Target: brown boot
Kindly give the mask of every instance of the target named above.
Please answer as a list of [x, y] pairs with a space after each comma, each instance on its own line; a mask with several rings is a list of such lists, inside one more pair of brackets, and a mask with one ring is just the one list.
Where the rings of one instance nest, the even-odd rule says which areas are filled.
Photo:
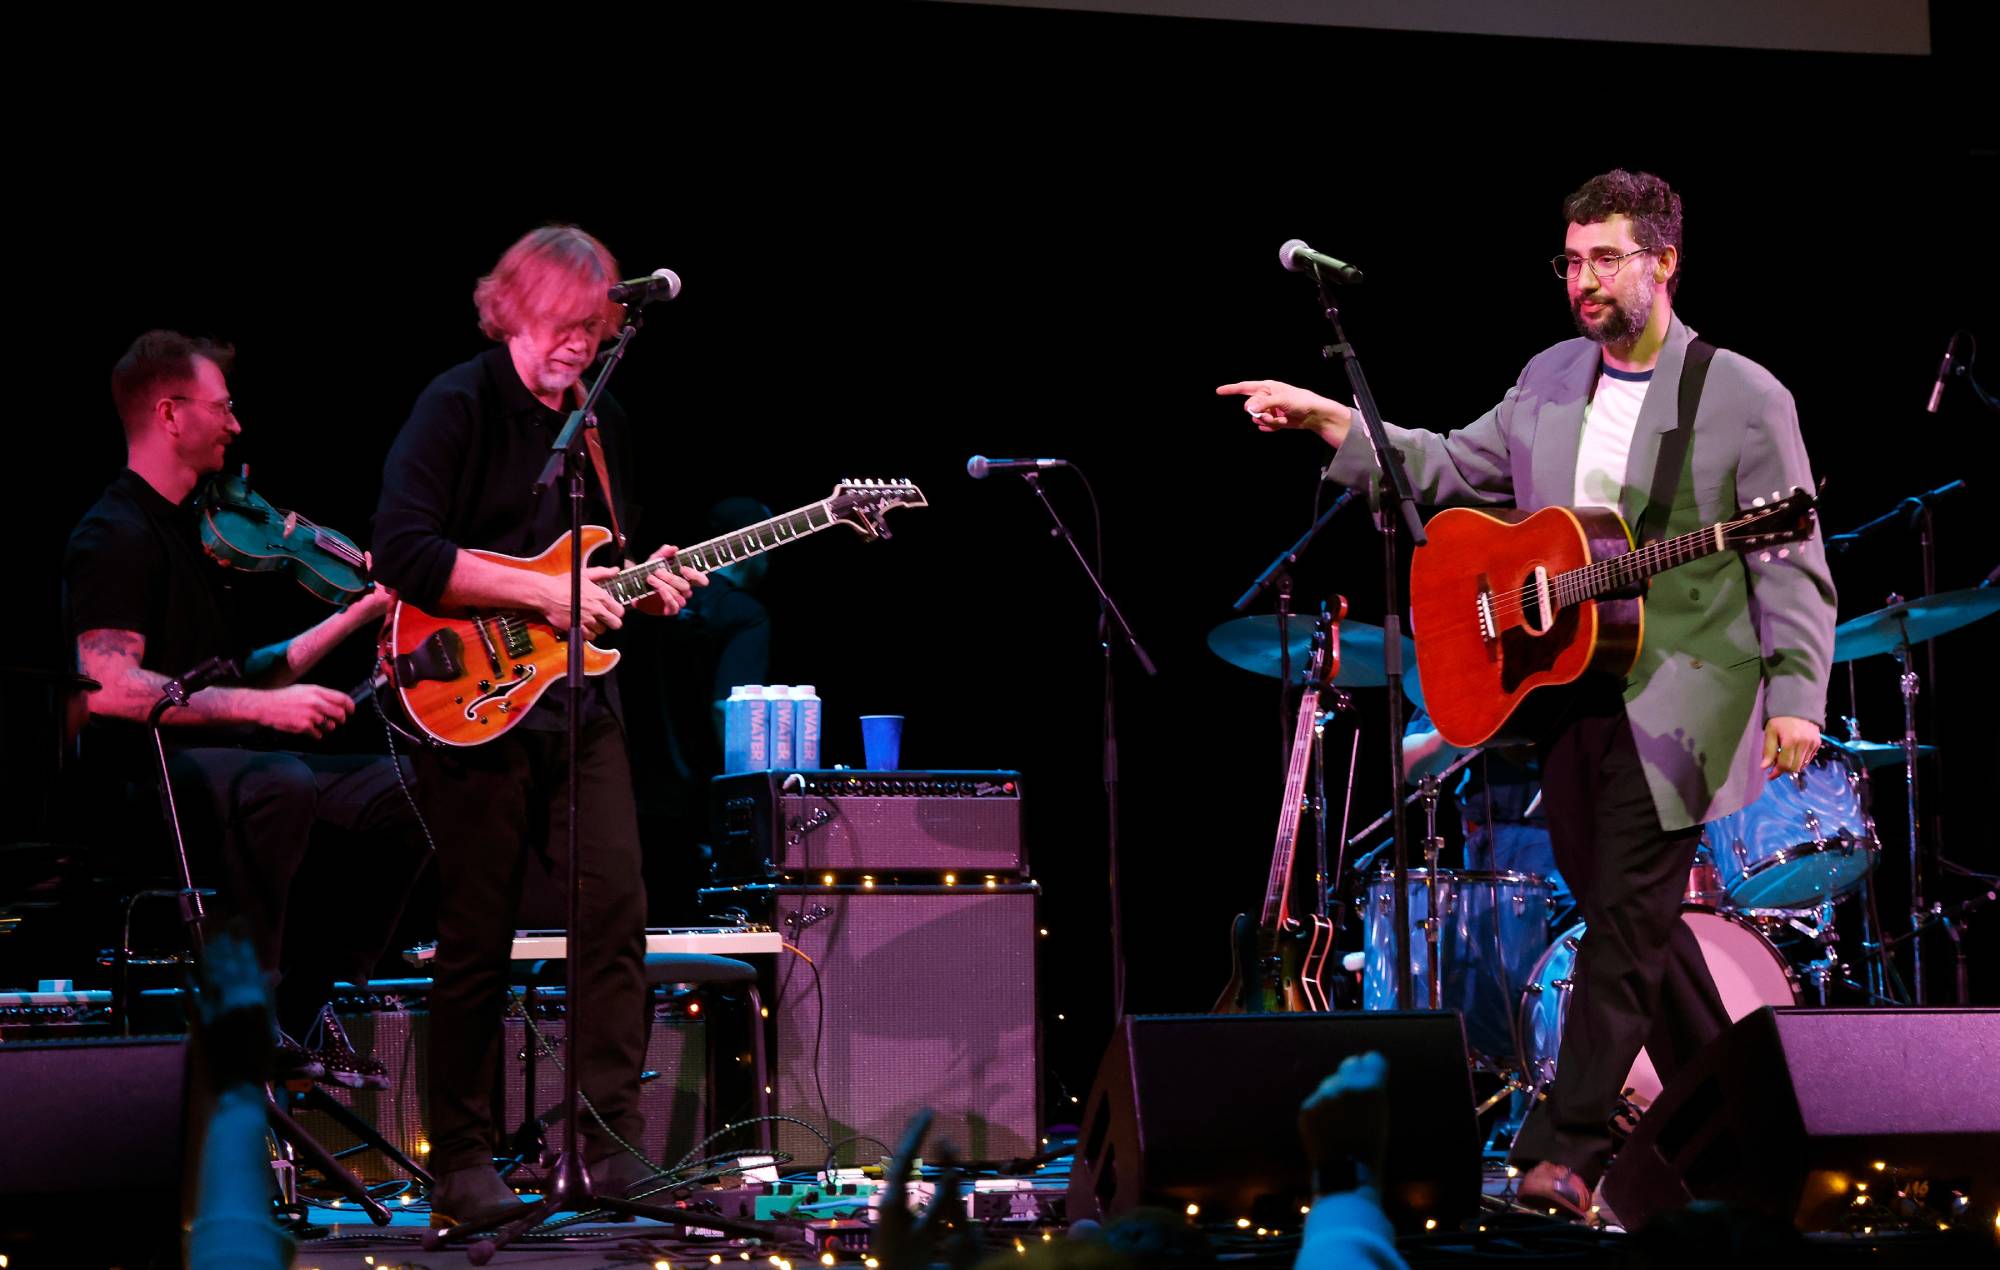
[[1550, 1161], [1536, 1163], [1521, 1179], [1517, 1191], [1517, 1202], [1527, 1208], [1553, 1210], [1556, 1214], [1587, 1223], [1594, 1221], [1592, 1188], [1575, 1169]]

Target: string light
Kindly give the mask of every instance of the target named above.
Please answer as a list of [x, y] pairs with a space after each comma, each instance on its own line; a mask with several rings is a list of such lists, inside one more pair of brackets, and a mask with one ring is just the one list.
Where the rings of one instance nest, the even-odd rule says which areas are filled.
[[956, 883], [956, 875], [952, 873], [946, 873], [944, 876], [944, 884], [948, 886], [954, 886]]
[[1886, 1162], [1880, 1161], [1876, 1161], [1872, 1163], [1872, 1167], [1875, 1171], [1880, 1172], [1885, 1171], [1887, 1167]]
[[834, 886], [835, 878], [834, 874], [829, 873], [823, 875], [823, 884], [827, 886]]
[[823, 1253], [819, 1259], [822, 1265], [830, 1267], [836, 1264], [837, 1258], [833, 1252], [828, 1251]]
[[1437, 1226], [1437, 1221], [1433, 1218], [1425, 1220], [1425, 1230], [1430, 1231], [1435, 1230]]
[[1238, 1218], [1236, 1224], [1239, 1229], [1248, 1229], [1251, 1225], [1249, 1218]]

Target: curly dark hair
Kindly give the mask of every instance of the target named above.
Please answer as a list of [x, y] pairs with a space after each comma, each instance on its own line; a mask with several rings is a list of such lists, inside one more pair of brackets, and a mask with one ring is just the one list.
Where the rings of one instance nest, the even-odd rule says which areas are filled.
[[118, 361], [112, 373], [111, 387], [115, 405], [128, 430], [138, 425], [152, 405], [159, 388], [185, 385], [195, 375], [194, 358], [201, 357], [213, 362], [227, 375], [235, 352], [231, 345], [167, 330], [151, 330], [139, 336]]
[[[1615, 169], [1592, 178], [1563, 201], [1563, 213], [1567, 224], [1597, 224], [1618, 213], [1632, 221], [1634, 240], [1644, 248], [1674, 247], [1678, 258], [1682, 253], [1682, 200], [1663, 179], [1649, 173]], [[1666, 284], [1671, 299], [1679, 287], [1682, 270], [1678, 265]]]

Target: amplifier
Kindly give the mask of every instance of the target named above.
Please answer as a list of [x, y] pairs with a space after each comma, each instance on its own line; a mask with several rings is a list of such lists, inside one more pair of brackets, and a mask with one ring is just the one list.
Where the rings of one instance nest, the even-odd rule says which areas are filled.
[[711, 802], [718, 879], [728, 881], [810, 876], [818, 873], [965, 874], [970, 879], [1025, 877], [1027, 861], [1021, 823], [1019, 773], [1011, 771], [880, 771], [846, 769], [739, 773], [712, 779]]
[[[384, 1061], [393, 1086], [383, 1091], [331, 1088], [327, 1091], [420, 1165], [429, 1153], [427, 1104], [429, 1017], [427, 1010], [361, 1007], [340, 1017], [355, 1047]], [[639, 1104], [647, 1124], [638, 1145], [652, 1160], [669, 1164], [681, 1158], [709, 1132], [705, 1096], [709, 1074], [705, 1021], [658, 1004], [650, 1028]], [[495, 1106], [496, 1132], [505, 1144], [526, 1119], [560, 1108], [563, 1076], [560, 1064], [568, 1059], [565, 1019], [538, 1017], [535, 1024], [557, 1057], [552, 1061], [538, 1052], [533, 1093], [528, 1090], [528, 1052], [532, 1039], [520, 1014], [505, 1018], [502, 1035], [502, 1088]], [[342, 1161], [369, 1185], [403, 1180], [402, 1172], [324, 1112], [304, 1108], [295, 1116], [329, 1151], [350, 1156]], [[528, 1160], [513, 1175], [515, 1181], [540, 1181], [545, 1177], [537, 1161]], [[547, 1132], [550, 1143], [559, 1142], [562, 1131], [559, 1121]]]

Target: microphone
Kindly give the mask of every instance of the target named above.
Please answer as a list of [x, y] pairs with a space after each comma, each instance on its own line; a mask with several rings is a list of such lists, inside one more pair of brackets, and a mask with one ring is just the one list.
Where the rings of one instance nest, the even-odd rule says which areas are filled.
[[1312, 249], [1303, 240], [1293, 239], [1282, 245], [1279, 251], [1280, 262], [1287, 271], [1303, 272], [1310, 263], [1331, 272], [1336, 281], [1347, 284], [1359, 284], [1364, 280], [1361, 271], [1338, 259]]
[[609, 299], [615, 303], [643, 306], [652, 302], [673, 299], [680, 293], [681, 280], [671, 269], [661, 268], [648, 277], [622, 281], [609, 288]]
[[974, 455], [967, 461], [966, 470], [973, 479], [985, 479], [990, 472], [1017, 470], [1033, 472], [1052, 468], [1070, 466], [1068, 461], [1055, 458], [1023, 458], [1019, 459], [997, 458], [990, 459], [981, 455]]
[[1927, 414], [1937, 414], [1947, 378], [1952, 371], [1959, 342], [1959, 333], [1955, 331], [1949, 342], [1926, 407]]

